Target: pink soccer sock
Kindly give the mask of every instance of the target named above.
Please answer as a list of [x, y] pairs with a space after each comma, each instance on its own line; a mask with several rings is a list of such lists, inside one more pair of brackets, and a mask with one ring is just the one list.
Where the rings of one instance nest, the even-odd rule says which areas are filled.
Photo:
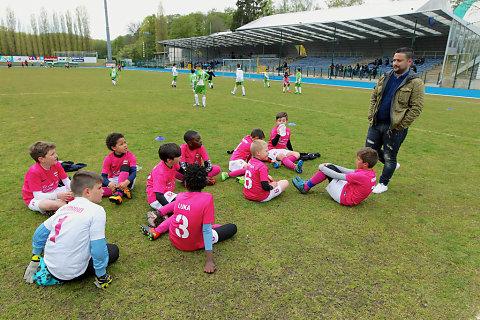
[[294, 169], [295, 167], [295, 165], [290, 158], [291, 157], [284, 157], [281, 161], [282, 164], [291, 169]]
[[102, 187], [103, 191], [104, 191], [103, 196], [104, 197], [108, 197], [112, 196], [112, 192], [110, 188], [108, 187]]
[[168, 231], [172, 220], [173, 216], [170, 217], [162, 222], [160, 225], [155, 228], [155, 231], [162, 234]]
[[212, 169], [208, 174], [207, 176], [210, 178], [215, 176], [219, 174], [221, 172], [221, 168], [217, 165], [214, 165], [213, 164]]
[[287, 158], [293, 162], [297, 161], [299, 159], [294, 155], [292, 155]]
[[321, 171], [319, 170], [310, 180], [305, 183], [304, 188], [305, 190], [309, 190], [311, 188], [308, 184], [309, 181], [314, 185], [318, 184], [322, 182], [326, 179], [326, 175]]
[[241, 176], [245, 175], [246, 170], [245, 168], [243, 169], [235, 170], [229, 173], [229, 177], [234, 177]]
[[118, 178], [118, 184], [119, 184], [125, 181], [129, 176], [129, 172], [127, 171], [121, 171]]
[[161, 216], [165, 216], [167, 214], [172, 213], [174, 212], [175, 202], [173, 201], [164, 206], [159, 209], [158, 210]]
[[217, 228], [221, 226], [220, 224], [215, 224], [210, 227], [214, 228]]

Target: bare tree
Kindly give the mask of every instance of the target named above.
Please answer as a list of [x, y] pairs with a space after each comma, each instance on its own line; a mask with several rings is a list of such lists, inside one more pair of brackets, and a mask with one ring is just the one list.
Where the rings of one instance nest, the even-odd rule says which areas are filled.
[[31, 14], [30, 21], [30, 25], [33, 33], [32, 40], [32, 44], [34, 51], [36, 55], [44, 55], [43, 47], [40, 40], [38, 31], [37, 20], [34, 14]]
[[55, 50], [53, 51], [61, 51], [61, 42], [60, 40], [61, 32], [58, 17], [57, 13], [53, 12], [52, 17], [52, 22], [53, 22], [52, 26], [52, 30], [54, 37], [54, 42]]
[[14, 13], [8, 6], [6, 9], [6, 18], [7, 36], [8, 50], [11, 54], [15, 54], [17, 51], [15, 41], [15, 40], [16, 18]]
[[46, 10], [42, 7], [39, 14], [39, 28], [41, 41], [44, 49], [44, 54], [47, 55], [51, 55], [51, 53], [53, 45], [50, 44], [49, 24], [48, 17]]
[[8, 54], [7, 32], [7, 28], [5, 26], [3, 18], [1, 19], [0, 20], [0, 52], [2, 52], [4, 54]]
[[158, 6], [157, 17], [156, 16], [155, 27], [156, 52], [164, 51], [163, 45], [157, 43], [158, 41], [165, 40], [168, 38], [168, 27], [167, 20], [164, 14], [164, 11], [162, 2], [160, 2]]
[[326, 5], [327, 3], [328, 8], [337, 7], [348, 7], [352, 6], [359, 5], [363, 4], [363, 0], [326, 0]]
[[69, 43], [68, 38], [68, 33], [67, 28], [65, 22], [65, 18], [63, 14], [61, 14], [59, 15], [60, 35], [60, 46], [61, 50], [59, 51], [67, 51], [67, 40]]
[[74, 30], [72, 17], [69, 11], [67, 11], [65, 15], [65, 19], [67, 30], [68, 35], [67, 38], [67, 51], [74, 51], [75, 49], [76, 43], [74, 34]]

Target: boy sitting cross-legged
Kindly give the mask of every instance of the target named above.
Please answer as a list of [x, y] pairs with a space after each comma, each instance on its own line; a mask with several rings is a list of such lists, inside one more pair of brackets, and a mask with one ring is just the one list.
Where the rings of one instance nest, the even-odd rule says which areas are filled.
[[317, 173], [309, 181], [304, 181], [298, 176], [292, 179], [294, 186], [303, 194], [307, 193], [311, 188], [327, 179], [330, 181], [326, 189], [329, 194], [334, 200], [343, 205], [350, 206], [356, 205], [368, 197], [375, 186], [376, 178], [373, 168], [378, 160], [378, 155], [376, 151], [369, 147], [358, 150], [357, 154], [356, 163], [357, 169], [347, 169], [337, 165], [327, 164], [321, 164]]

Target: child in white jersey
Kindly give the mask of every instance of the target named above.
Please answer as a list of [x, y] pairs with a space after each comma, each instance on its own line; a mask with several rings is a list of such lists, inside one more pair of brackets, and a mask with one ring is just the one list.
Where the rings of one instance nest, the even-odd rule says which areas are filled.
[[[68, 281], [81, 279], [89, 275], [96, 275], [95, 285], [100, 288], [105, 288], [112, 282], [112, 278], [106, 271], [107, 266], [117, 260], [119, 255], [118, 246], [106, 242], [105, 233], [106, 213], [102, 206], [98, 205], [102, 200], [103, 191], [102, 186], [102, 177], [91, 171], [82, 170], [77, 172], [72, 179], [71, 186], [75, 199], [61, 208], [57, 212], [38, 227], [33, 236], [33, 248], [31, 261], [24, 274], [24, 280], [29, 283], [36, 283], [43, 286], [58, 284]], [[43, 258], [40, 256], [43, 250]]]
[[242, 87], [242, 95], [245, 96], [244, 78], [244, 74], [242, 68], [241, 70], [240, 64], [237, 64], [236, 77], [236, 83], [234, 88], [232, 92], [230, 92], [234, 95], [236, 91], [238, 85]]

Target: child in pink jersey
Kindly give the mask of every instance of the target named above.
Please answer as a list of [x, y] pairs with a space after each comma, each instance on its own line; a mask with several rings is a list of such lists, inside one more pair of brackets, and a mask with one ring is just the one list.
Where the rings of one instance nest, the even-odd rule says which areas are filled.
[[375, 186], [376, 178], [373, 168], [378, 160], [378, 156], [377, 151], [369, 147], [358, 150], [357, 154], [356, 163], [357, 169], [347, 169], [337, 165], [327, 164], [323, 164], [319, 166], [319, 170], [310, 180], [305, 181], [298, 177], [292, 179], [294, 186], [303, 194], [307, 193], [312, 187], [328, 179], [329, 183], [326, 189], [329, 194], [334, 200], [343, 205], [350, 206], [356, 205], [368, 197]]
[[175, 176], [180, 167], [179, 163], [181, 159], [181, 149], [176, 143], [166, 143], [159, 147], [158, 153], [161, 160], [152, 170], [147, 179], [147, 186], [146, 190], [147, 194], [147, 199], [151, 207], [157, 211], [153, 211], [147, 212], [147, 224], [151, 227], [156, 226], [159, 222], [157, 219], [162, 217], [169, 213], [173, 212], [174, 205], [173, 202], [177, 195], [173, 192], [175, 188]]
[[158, 239], [161, 234], [169, 231], [171, 243], [178, 249], [184, 251], [192, 251], [201, 249], [205, 249], [206, 255], [206, 263], [203, 270], [208, 273], [213, 273], [216, 268], [213, 258], [212, 244], [225, 240], [233, 236], [237, 232], [237, 228], [235, 224], [217, 225], [211, 225], [215, 222], [213, 195], [206, 193], [200, 191], [206, 186], [207, 176], [206, 168], [195, 163], [187, 165], [184, 177], [188, 192], [178, 194], [175, 203], [174, 214], [169, 218], [163, 222], [155, 229], [141, 224], [141, 231], [152, 240]]
[[[57, 161], [56, 144], [52, 142], [45, 142], [39, 141], [31, 145], [29, 149], [30, 155], [37, 163], [30, 167], [25, 176], [24, 184], [22, 190], [24, 201], [30, 210], [39, 212], [44, 214], [51, 215], [58, 209], [67, 203], [67, 200], [73, 199], [73, 194], [70, 190], [70, 180], [66, 174], [61, 164]], [[58, 187], [60, 179], [63, 183], [64, 187]]]
[[276, 121], [277, 125], [272, 129], [268, 146], [269, 153], [268, 156], [274, 163], [275, 168], [279, 167], [279, 162], [289, 168], [294, 170], [298, 173], [302, 173], [303, 160], [299, 160], [297, 165], [293, 164], [301, 157], [299, 153], [294, 151], [290, 140], [291, 132], [289, 128], [286, 128], [286, 124], [288, 120], [288, 116], [286, 112], [279, 112], [276, 116]]
[[128, 146], [124, 137], [121, 133], [110, 133], [106, 139], [106, 145], [112, 152], [104, 158], [102, 170], [104, 196], [108, 196], [110, 201], [121, 205], [124, 196], [131, 199], [131, 189], [133, 189], [136, 177], [136, 173], [137, 169], [136, 164], [136, 158], [134, 154], [128, 151]]
[[231, 177], [244, 176], [247, 165], [247, 162], [250, 160], [251, 156], [250, 148], [253, 141], [258, 140], [263, 140], [265, 137], [264, 133], [261, 129], [257, 128], [252, 130], [251, 134], [242, 138], [242, 140], [236, 148], [233, 153], [230, 159], [229, 164], [229, 168], [230, 172], [222, 172], [222, 182]]
[[280, 195], [284, 191], [285, 191], [289, 184], [287, 180], [274, 181], [272, 177], [268, 173], [268, 168], [264, 162], [268, 159], [268, 147], [266, 142], [262, 140], [257, 140], [251, 143], [251, 153], [253, 157], [248, 162], [245, 174], [245, 179], [243, 193], [248, 200], [266, 202]]
[[221, 172], [221, 168], [217, 165], [212, 165], [206, 150], [203, 145], [201, 137], [198, 132], [190, 130], [184, 134], [184, 140], [186, 143], [180, 146], [182, 154], [180, 164], [181, 169], [179, 171], [176, 175], [176, 178], [183, 181], [183, 174], [185, 171], [187, 164], [196, 163], [202, 166], [202, 160], [207, 172], [207, 185], [214, 185], [216, 182], [216, 180], [212, 178], [217, 175]]

